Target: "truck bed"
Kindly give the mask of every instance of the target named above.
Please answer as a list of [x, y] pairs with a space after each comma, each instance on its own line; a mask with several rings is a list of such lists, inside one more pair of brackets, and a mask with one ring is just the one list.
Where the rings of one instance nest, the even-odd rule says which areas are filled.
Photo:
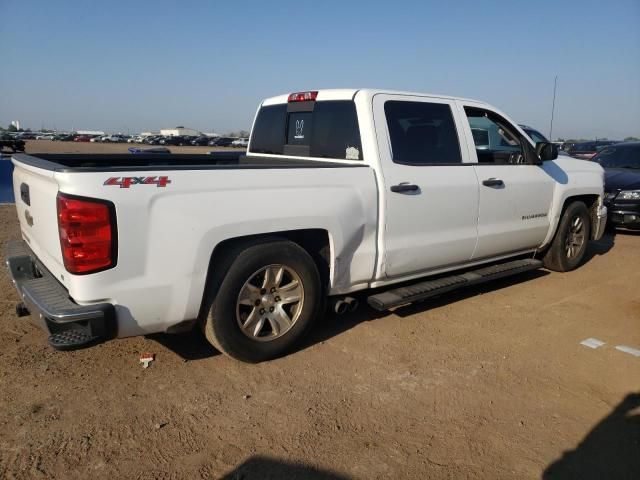
[[260, 156], [248, 156], [243, 152], [235, 152], [231, 151], [207, 154], [94, 154], [17, 154], [12, 157], [17, 161], [35, 167], [56, 172], [116, 172], [133, 170], [139, 171], [184, 170], [243, 169], [296, 168], [332, 168], [366, 166], [366, 164], [356, 165], [347, 162], [288, 159], [275, 156], [266, 157]]

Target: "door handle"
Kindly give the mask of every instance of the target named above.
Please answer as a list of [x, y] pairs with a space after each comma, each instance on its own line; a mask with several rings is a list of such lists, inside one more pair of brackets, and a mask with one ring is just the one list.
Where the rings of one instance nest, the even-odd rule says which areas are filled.
[[391, 192], [398, 193], [411, 192], [415, 192], [419, 190], [419, 186], [414, 184], [411, 184], [407, 182], [404, 182], [397, 185], [394, 185], [390, 187]]
[[482, 184], [489, 187], [500, 186], [504, 186], [504, 182], [500, 179], [496, 178], [491, 178], [483, 180]]

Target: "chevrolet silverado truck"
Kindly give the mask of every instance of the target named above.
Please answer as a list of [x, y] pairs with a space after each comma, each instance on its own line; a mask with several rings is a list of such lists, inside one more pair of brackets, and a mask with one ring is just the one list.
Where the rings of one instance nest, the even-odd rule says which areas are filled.
[[207, 339], [222, 352], [242, 361], [255, 362], [276, 358], [293, 348], [328, 304], [338, 312], [355, 305], [355, 291], [375, 309], [384, 310], [419, 301], [460, 288], [538, 268], [564, 272], [575, 269], [583, 259], [588, 241], [601, 238], [608, 214], [603, 204], [603, 171], [599, 164], [558, 156], [554, 146], [545, 142], [535, 144], [509, 116], [482, 102], [444, 96], [365, 89], [334, 89], [287, 94], [264, 100], [257, 110], [247, 151], [208, 155], [37, 155], [15, 154], [13, 184], [23, 241], [9, 245], [6, 262], [22, 301], [16, 308], [18, 315], [28, 315], [49, 333], [48, 343], [56, 349], [74, 349], [117, 337], [185, 331], [199, 324]]

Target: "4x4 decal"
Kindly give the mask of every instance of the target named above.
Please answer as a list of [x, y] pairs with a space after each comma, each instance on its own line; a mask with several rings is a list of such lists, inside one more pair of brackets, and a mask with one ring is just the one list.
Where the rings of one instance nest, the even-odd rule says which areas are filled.
[[108, 186], [118, 186], [121, 188], [128, 188], [132, 185], [156, 185], [156, 187], [166, 187], [171, 181], [168, 176], [151, 176], [147, 177], [112, 177], [106, 180], [103, 185]]

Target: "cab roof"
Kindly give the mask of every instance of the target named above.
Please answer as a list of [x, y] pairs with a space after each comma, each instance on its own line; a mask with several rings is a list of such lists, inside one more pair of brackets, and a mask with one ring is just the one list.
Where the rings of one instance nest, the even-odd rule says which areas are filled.
[[[351, 100], [355, 98], [356, 94], [368, 97], [372, 97], [377, 94], [382, 94], [441, 98], [439, 99], [458, 100], [467, 102], [484, 103], [476, 100], [450, 96], [434, 94], [413, 92], [364, 88], [366, 89], [355, 89], [326, 89], [308, 90], [319, 92], [315, 101], [340, 100]], [[296, 91], [268, 98], [261, 102], [263, 106], [287, 103], [289, 95]]]

